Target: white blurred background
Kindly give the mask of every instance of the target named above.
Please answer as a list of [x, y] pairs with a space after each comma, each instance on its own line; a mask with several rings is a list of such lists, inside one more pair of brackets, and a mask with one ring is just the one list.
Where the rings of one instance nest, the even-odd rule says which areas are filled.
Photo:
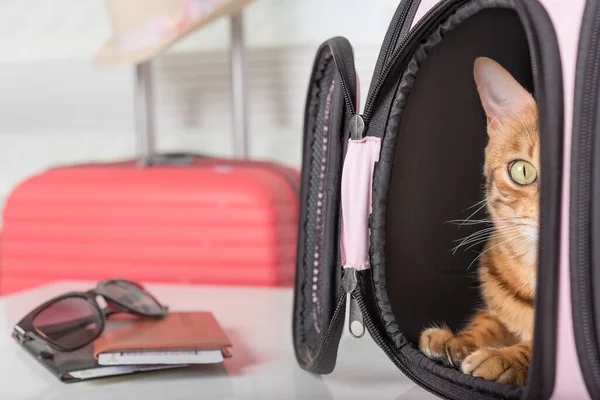
[[[103, 0], [0, 0], [0, 209], [14, 185], [32, 174], [58, 164], [120, 159], [135, 156], [135, 140], [133, 132], [133, 69], [129, 66], [99, 72], [91, 68], [90, 59], [111, 33]], [[315, 52], [320, 43], [332, 36], [345, 36], [354, 44], [356, 64], [364, 100], [381, 42], [398, 1], [390, 0], [257, 0], [245, 10], [249, 104], [250, 151], [253, 158], [275, 159], [289, 165], [300, 165], [303, 107], [310, 70]], [[228, 68], [229, 20], [221, 20], [181, 41], [155, 62], [158, 145], [159, 151], [190, 151], [222, 156], [231, 155], [230, 114], [230, 90]]]

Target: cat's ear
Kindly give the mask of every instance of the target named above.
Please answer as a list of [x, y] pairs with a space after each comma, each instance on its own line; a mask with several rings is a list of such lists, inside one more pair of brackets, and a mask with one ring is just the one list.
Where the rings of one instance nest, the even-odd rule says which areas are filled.
[[481, 101], [489, 122], [495, 119], [515, 115], [522, 111], [524, 107], [535, 102], [532, 96], [514, 79], [512, 75], [497, 62], [489, 58], [483, 57], [478, 57], [474, 64], [474, 76]]

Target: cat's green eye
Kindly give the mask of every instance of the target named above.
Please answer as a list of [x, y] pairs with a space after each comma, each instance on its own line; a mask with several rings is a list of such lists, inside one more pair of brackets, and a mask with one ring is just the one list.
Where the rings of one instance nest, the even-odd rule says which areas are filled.
[[530, 163], [526, 161], [522, 160], [516, 160], [509, 164], [509, 174], [511, 178], [516, 184], [521, 185], [527, 185], [531, 184], [536, 181], [537, 177], [537, 171], [535, 167]]

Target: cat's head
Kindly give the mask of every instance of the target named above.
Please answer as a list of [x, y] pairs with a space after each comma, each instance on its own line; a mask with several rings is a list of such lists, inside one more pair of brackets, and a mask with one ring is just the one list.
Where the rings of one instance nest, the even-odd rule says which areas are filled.
[[539, 200], [539, 181], [540, 175], [538, 110], [534, 98], [498, 63], [488, 58], [480, 57], [475, 61], [474, 75], [481, 101], [487, 117], [487, 130], [489, 138], [485, 153], [484, 173], [486, 180], [487, 209], [497, 231], [497, 242], [508, 248], [525, 263], [533, 265], [537, 255]]

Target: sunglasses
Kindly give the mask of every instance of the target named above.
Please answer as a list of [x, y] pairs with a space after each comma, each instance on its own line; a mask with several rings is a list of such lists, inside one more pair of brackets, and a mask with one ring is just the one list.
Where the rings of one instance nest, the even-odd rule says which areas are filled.
[[[22, 342], [31, 340], [40, 339], [58, 351], [72, 351], [82, 348], [97, 339], [102, 333], [105, 327], [107, 317], [117, 313], [126, 313], [153, 318], [161, 318], [167, 313], [167, 307], [162, 305], [148, 292], [138, 284], [127, 280], [117, 279], [101, 281], [95, 289], [85, 292], [71, 292], [52, 299], [39, 306], [22, 319], [14, 328], [13, 337]], [[97, 300], [98, 295], [106, 300], [107, 308], [101, 308]]]

